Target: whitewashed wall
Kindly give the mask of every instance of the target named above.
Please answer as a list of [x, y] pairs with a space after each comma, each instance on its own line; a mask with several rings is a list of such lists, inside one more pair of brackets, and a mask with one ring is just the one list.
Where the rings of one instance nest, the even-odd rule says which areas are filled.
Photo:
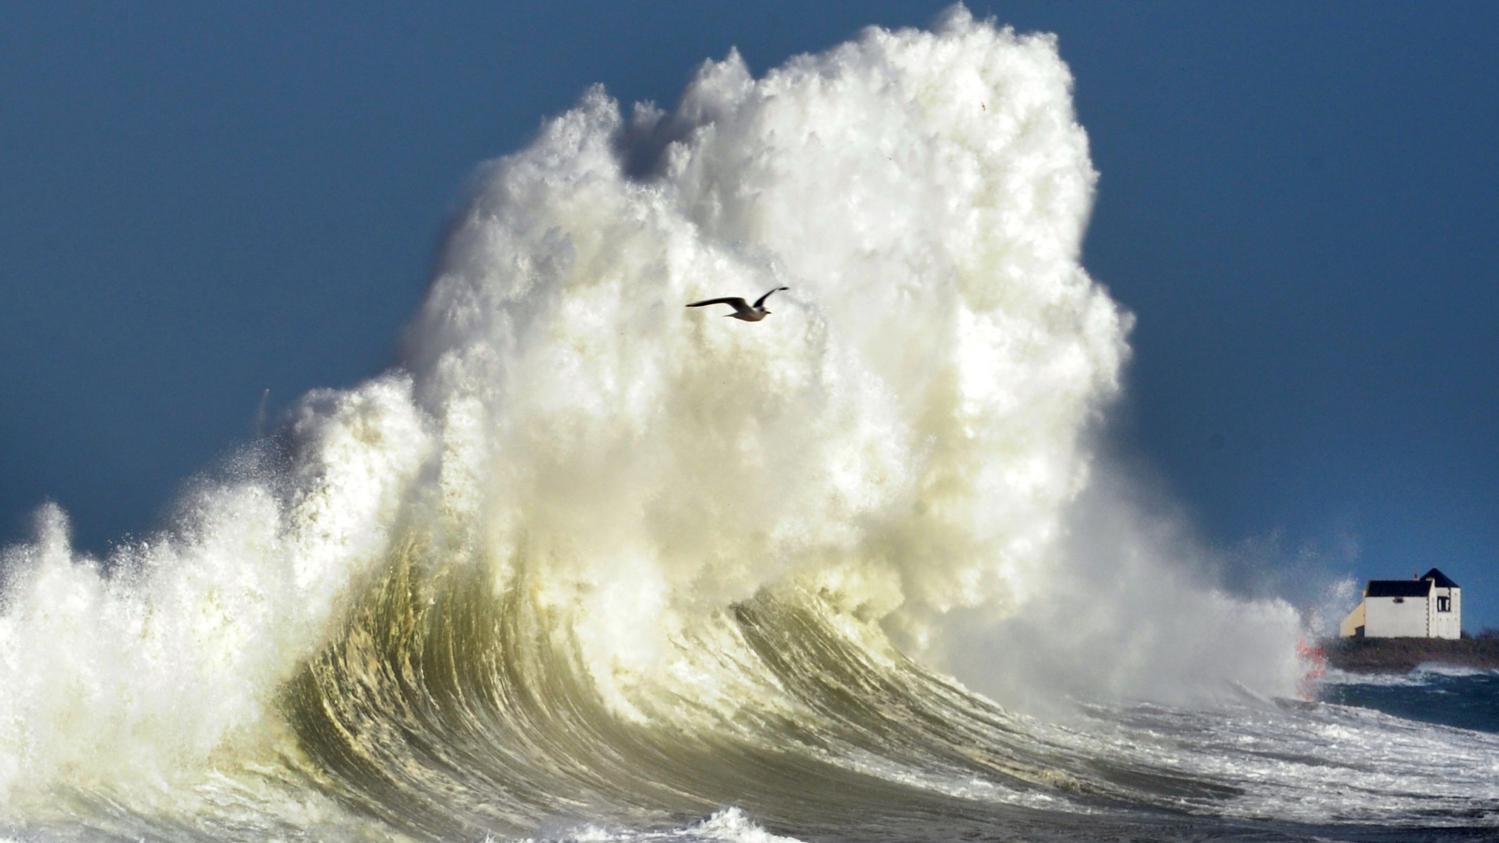
[[1402, 604], [1394, 601], [1401, 598], [1385, 597], [1365, 597], [1365, 637], [1427, 637], [1428, 615], [1427, 599], [1420, 597], [1404, 597]]
[[[1459, 638], [1461, 630], [1461, 588], [1434, 588], [1429, 600], [1428, 623], [1431, 637], [1453, 639]], [[1437, 612], [1438, 600], [1442, 596], [1451, 596], [1451, 612]]]

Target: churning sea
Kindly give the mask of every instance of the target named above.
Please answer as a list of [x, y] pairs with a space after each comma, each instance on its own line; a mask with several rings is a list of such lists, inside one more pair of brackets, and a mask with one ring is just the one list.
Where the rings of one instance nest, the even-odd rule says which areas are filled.
[[1405, 674], [1355, 674], [1336, 672], [1328, 676], [1320, 697], [1327, 703], [1371, 709], [1405, 719], [1488, 733], [1499, 733], [1499, 671], [1427, 665]]
[[[598, 88], [541, 129], [532, 145], [485, 167], [451, 233], [398, 367], [350, 389], [310, 392], [278, 430], [184, 493], [178, 517], [157, 535], [120, 544], [103, 561], [75, 548], [62, 507], [42, 506], [31, 541], [0, 550], [0, 841], [404, 841], [571, 840], [774, 841], [1499, 840], [1499, 722], [1495, 674], [1425, 670], [1394, 679], [1333, 675], [1301, 699], [1303, 616], [1290, 602], [1225, 594], [1191, 546], [1140, 509], [1136, 483], [1106, 468], [1091, 428], [1122, 387], [1131, 317], [1079, 263], [1096, 177], [1055, 37], [1018, 35], [956, 7], [929, 32], [878, 30], [755, 79], [740, 54], [703, 65], [675, 111], [619, 104]], [[695, 300], [781, 288], [774, 317], [750, 326], [683, 306]]]

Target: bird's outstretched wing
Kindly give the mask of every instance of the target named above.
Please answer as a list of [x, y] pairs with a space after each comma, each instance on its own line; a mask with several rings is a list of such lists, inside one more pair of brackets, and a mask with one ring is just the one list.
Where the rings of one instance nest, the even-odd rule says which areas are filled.
[[687, 307], [697, 307], [716, 304], [727, 304], [735, 308], [736, 312], [750, 309], [744, 298], [739, 297], [729, 297], [725, 298], [717, 298], [700, 301], [688, 304]]
[[767, 292], [754, 302], [754, 308], [760, 308], [763, 304], [773, 293], [790, 289], [786, 286], [779, 286]]

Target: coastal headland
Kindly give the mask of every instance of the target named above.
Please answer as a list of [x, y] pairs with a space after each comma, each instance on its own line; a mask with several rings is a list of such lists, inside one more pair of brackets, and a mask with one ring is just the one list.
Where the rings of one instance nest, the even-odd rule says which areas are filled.
[[1351, 673], [1401, 673], [1410, 671], [1423, 664], [1436, 664], [1483, 669], [1499, 669], [1499, 637], [1484, 636], [1476, 638], [1446, 639], [1411, 638], [1334, 638], [1322, 640], [1321, 645], [1329, 667]]

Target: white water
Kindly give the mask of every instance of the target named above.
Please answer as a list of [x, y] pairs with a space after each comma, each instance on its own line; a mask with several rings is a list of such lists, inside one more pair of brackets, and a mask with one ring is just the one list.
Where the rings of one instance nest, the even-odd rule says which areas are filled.
[[[1070, 102], [1070, 77], [1049, 36], [1016, 36], [955, 10], [932, 32], [870, 30], [852, 42], [752, 79], [737, 56], [705, 64], [673, 113], [637, 106], [629, 116], [599, 88], [547, 126], [529, 148], [487, 166], [406, 341], [405, 366], [353, 390], [308, 395], [286, 427], [283, 453], [249, 453], [228, 479], [190, 490], [171, 528], [102, 562], [71, 550], [63, 513], [44, 507], [33, 543], [6, 550], [0, 661], [0, 802], [23, 814], [61, 786], [171, 804], [210, 767], [267, 754], [286, 740], [274, 705], [279, 688], [326, 643], [363, 583], [404, 548], [446, 565], [484, 565], [497, 593], [519, 589], [564, 620], [606, 705], [623, 719], [645, 719], [663, 688], [735, 705], [736, 676], [706, 672], [675, 645], [687, 636], [713, 641], [715, 613], [768, 587], [794, 583], [883, 628], [910, 654], [981, 689], [1014, 694], [1184, 695], [1233, 683], [1285, 694], [1295, 677], [1296, 614], [1282, 601], [1243, 602], [1223, 593], [1129, 504], [1128, 483], [1090, 486], [1089, 430], [1119, 388], [1129, 319], [1078, 263], [1096, 176]], [[716, 295], [752, 296], [783, 283], [767, 321], [747, 325], [683, 303]]]
[[616, 831], [594, 826], [587, 826], [569, 829], [562, 833], [544, 838], [572, 841], [605, 843], [609, 841], [687, 841], [693, 843], [798, 843], [797, 839], [772, 834], [759, 827], [737, 808], [725, 808], [699, 822], [683, 828], [654, 834], [642, 834], [636, 830], [624, 829]]

